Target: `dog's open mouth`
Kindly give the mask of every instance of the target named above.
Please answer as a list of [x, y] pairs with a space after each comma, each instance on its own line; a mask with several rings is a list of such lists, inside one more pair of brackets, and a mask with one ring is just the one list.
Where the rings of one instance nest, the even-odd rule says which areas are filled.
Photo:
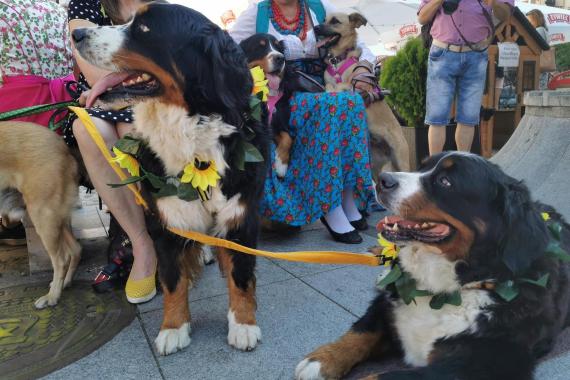
[[90, 108], [98, 97], [103, 100], [114, 99], [120, 97], [126, 97], [149, 96], [154, 95], [160, 90], [160, 84], [157, 79], [150, 74], [145, 72], [134, 71], [126, 71], [124, 72], [118, 72], [109, 74], [99, 80], [93, 87], [87, 98], [86, 106]]
[[414, 240], [426, 243], [438, 243], [443, 241], [450, 237], [454, 231], [453, 227], [445, 223], [430, 221], [408, 220], [402, 218], [398, 216], [387, 216], [378, 223], [377, 228], [384, 238], [391, 241], [405, 241]]
[[332, 46], [336, 45], [341, 37], [341, 35], [336, 33], [331, 35], [326, 36], [320, 35], [320, 38], [317, 43], [317, 48], [328, 48]]

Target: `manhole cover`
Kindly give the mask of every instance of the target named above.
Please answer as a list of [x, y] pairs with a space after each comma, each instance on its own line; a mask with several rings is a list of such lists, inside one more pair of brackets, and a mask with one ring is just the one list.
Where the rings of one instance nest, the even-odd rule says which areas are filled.
[[0, 290], [0, 372], [2, 378], [17, 379], [37, 378], [69, 364], [90, 353], [108, 341], [134, 319], [137, 309], [128, 303], [121, 293], [96, 294], [87, 282], [75, 282], [71, 288], [65, 289], [57, 306], [40, 310], [34, 309], [34, 301], [48, 291], [48, 283], [17, 286]]

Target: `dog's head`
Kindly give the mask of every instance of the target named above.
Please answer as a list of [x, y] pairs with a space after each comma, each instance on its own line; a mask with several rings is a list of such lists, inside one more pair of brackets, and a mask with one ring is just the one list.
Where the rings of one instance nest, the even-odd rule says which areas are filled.
[[381, 173], [378, 188], [380, 200], [397, 215], [388, 217], [379, 223], [378, 228], [385, 238], [405, 244], [411, 243], [425, 247], [426, 251], [439, 253], [452, 262], [462, 262], [475, 266], [502, 268], [513, 273], [523, 273], [534, 260], [543, 255], [549, 238], [545, 224], [530, 197], [528, 189], [520, 182], [508, 176], [495, 165], [476, 155], [456, 152], [439, 154], [428, 159], [417, 173]]
[[278, 40], [272, 35], [259, 33], [252, 36], [242, 41], [240, 45], [246, 56], [250, 68], [258, 66], [262, 68], [268, 80], [269, 87], [275, 89], [279, 88], [281, 82], [285, 74], [285, 48], [283, 42]]
[[269, 88], [275, 90], [280, 89], [288, 93], [299, 91], [306, 92], [320, 92], [325, 90], [320, 84], [295, 71], [293, 68], [286, 66], [285, 53], [285, 47], [283, 41], [277, 40], [273, 35], [260, 33], [252, 36], [242, 41], [240, 45], [247, 58], [249, 67], [261, 66], [268, 80]]
[[357, 35], [356, 30], [359, 27], [367, 24], [367, 20], [359, 13], [354, 12], [350, 14], [338, 13], [332, 13], [328, 15], [324, 23], [319, 25], [315, 26], [314, 30], [319, 39], [317, 47], [323, 47], [332, 50], [337, 50], [341, 53], [356, 46]]
[[242, 41], [240, 45], [246, 56], [249, 67], [260, 66], [266, 74], [276, 75], [282, 77], [285, 67], [285, 48], [283, 42], [279, 40], [270, 34], [258, 33]]
[[100, 80], [92, 89], [99, 98], [105, 102], [126, 101], [131, 104], [152, 100], [185, 108], [189, 114], [219, 114], [230, 124], [239, 125], [248, 106], [252, 83], [244, 54], [230, 36], [198, 12], [182, 6], [162, 3], [151, 3], [140, 7], [133, 19], [126, 25], [77, 29], [73, 31], [73, 40], [80, 55], [93, 65], [114, 72]]

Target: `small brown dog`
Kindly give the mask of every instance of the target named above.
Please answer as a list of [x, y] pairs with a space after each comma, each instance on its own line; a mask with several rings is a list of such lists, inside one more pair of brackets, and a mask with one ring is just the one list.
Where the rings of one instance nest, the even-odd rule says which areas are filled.
[[[356, 29], [366, 24], [367, 20], [357, 12], [349, 15], [341, 13], [333, 13], [327, 16], [325, 23], [315, 27], [315, 31], [319, 38], [319, 46], [327, 49], [328, 53], [325, 62], [328, 66], [324, 76], [327, 91], [343, 91], [352, 90], [352, 81], [355, 75], [354, 71], [358, 64], [361, 53], [361, 49], [357, 47], [357, 34]], [[410, 171], [409, 154], [409, 147], [405, 139], [400, 125], [387, 104], [383, 101], [375, 101], [367, 107], [368, 126], [371, 137], [371, 160], [373, 179], [378, 184], [378, 177], [381, 171]]]
[[[49, 292], [34, 303], [37, 309], [57, 305], [63, 288], [69, 285], [80, 260], [81, 247], [72, 235], [70, 227], [70, 216], [77, 197], [78, 173], [77, 164], [62, 139], [46, 128], [33, 123], [21, 122], [0, 122], [0, 190], [15, 189], [21, 194], [30, 218], [51, 260], [54, 272]], [[16, 221], [9, 219], [21, 214], [21, 202], [15, 199], [11, 190], [11, 203], [17, 206], [19, 212], [10, 212], [4, 202], [2, 221], [7, 225]]]

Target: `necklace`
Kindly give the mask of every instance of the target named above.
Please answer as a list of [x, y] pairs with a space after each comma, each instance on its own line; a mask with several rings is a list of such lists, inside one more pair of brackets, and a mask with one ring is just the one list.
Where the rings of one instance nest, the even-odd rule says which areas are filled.
[[305, 9], [303, 0], [298, 0], [296, 15], [292, 19], [288, 19], [284, 16], [279, 7], [274, 1], [271, 2], [271, 6], [269, 10], [269, 17], [274, 27], [280, 34], [287, 35], [297, 35], [302, 40], [306, 39], [307, 31], [307, 24], [305, 21]]

